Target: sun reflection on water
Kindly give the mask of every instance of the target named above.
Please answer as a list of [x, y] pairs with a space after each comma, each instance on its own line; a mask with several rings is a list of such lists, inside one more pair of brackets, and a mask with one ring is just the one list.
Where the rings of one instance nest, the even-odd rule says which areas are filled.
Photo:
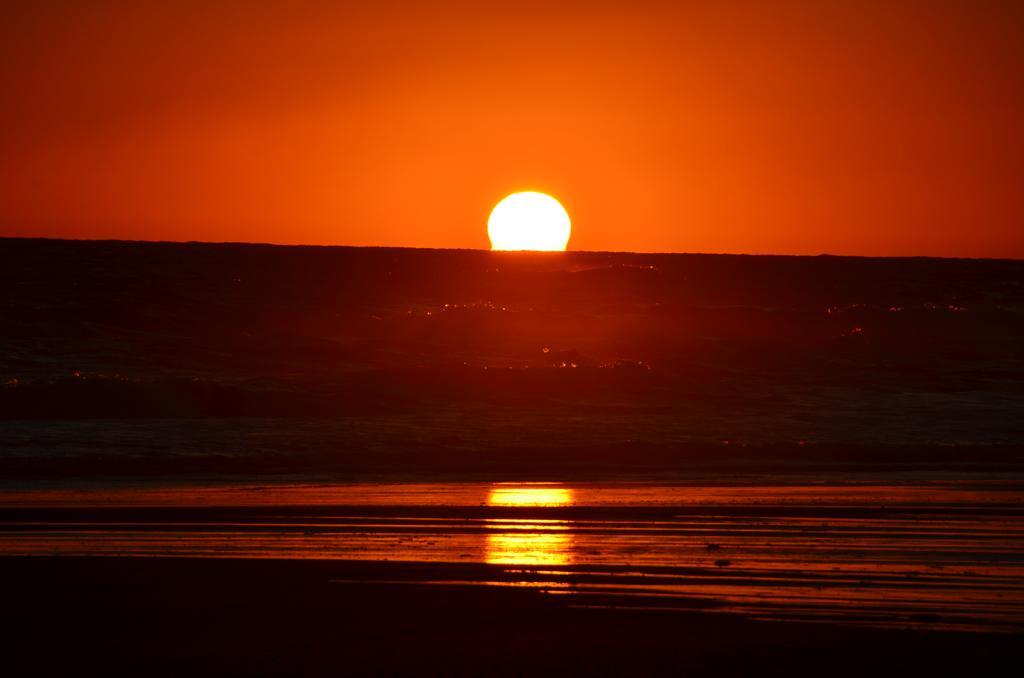
[[[503, 519], [487, 520], [488, 531], [485, 549], [485, 562], [495, 564], [546, 565], [570, 565], [573, 558], [572, 550], [574, 538], [567, 520], [521, 519]], [[486, 503], [490, 506], [513, 507], [550, 507], [567, 506], [574, 503], [574, 494], [572, 489], [551, 485], [508, 484], [491, 487]]]
[[574, 501], [574, 494], [572, 489], [554, 485], [512, 484], [501, 484], [491, 488], [486, 502], [490, 506], [545, 507], [554, 507], [571, 505]]

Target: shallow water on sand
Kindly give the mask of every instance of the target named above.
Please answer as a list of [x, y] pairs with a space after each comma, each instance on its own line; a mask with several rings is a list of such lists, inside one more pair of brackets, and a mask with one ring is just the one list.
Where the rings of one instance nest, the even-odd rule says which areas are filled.
[[[698, 485], [655, 483], [380, 483], [0, 491], [0, 554], [11, 556], [45, 555], [321, 559], [431, 563], [437, 566], [397, 583], [415, 585], [507, 585], [531, 587], [582, 606], [723, 611], [767, 619], [826, 620], [860, 624], [1017, 632], [1024, 630], [1024, 490], [1019, 482], [984, 480], [897, 483], [769, 484]], [[480, 565], [468, 577], [466, 568], [445, 568], [448, 563]]]

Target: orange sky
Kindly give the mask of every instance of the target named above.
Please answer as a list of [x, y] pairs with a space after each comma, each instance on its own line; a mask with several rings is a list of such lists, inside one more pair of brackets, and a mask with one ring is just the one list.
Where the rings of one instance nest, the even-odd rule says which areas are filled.
[[574, 220], [571, 249], [1024, 257], [1024, 5], [1018, 2], [863, 0], [828, 2], [388, 2], [65, 2], [17, 0], [0, 8], [0, 235], [486, 248], [489, 209], [508, 192], [526, 189], [549, 191], [563, 202]]

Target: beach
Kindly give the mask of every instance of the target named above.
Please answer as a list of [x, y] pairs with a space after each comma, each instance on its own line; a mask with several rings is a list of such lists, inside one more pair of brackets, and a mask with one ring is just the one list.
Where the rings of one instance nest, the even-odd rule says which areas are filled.
[[1, 271], [0, 396], [0, 572], [6, 604], [2, 661], [15, 673], [84, 673], [389, 674], [817, 674], [978, 673], [1011, 656], [1024, 631], [1024, 399], [1020, 262], [574, 253], [506, 255], [476, 252], [5, 240], [0, 245], [19, 264]]
[[994, 634], [1020, 634], [1024, 627], [1024, 480], [1004, 477], [879, 483], [878, 479], [739, 480], [711, 485], [691, 482], [489, 483], [476, 482], [219, 485], [30, 490], [0, 492], [0, 550], [9, 558], [213, 559], [235, 561], [331, 561], [364, 574], [361, 579], [338, 575], [334, 582], [351, 586], [457, 587], [466, 589], [527, 588], [572, 608], [723, 614], [765, 620]]

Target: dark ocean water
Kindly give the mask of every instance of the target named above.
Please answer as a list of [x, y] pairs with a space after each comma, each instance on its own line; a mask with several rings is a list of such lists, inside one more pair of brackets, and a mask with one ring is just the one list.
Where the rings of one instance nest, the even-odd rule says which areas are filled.
[[945, 469], [973, 465], [1017, 466], [1024, 453], [1024, 261], [579, 253], [534, 254], [420, 250], [15, 240], [0, 244], [0, 469], [13, 476], [210, 473], [311, 474], [470, 472], [488, 476], [681, 471], [724, 466], [737, 471], [819, 466]]

